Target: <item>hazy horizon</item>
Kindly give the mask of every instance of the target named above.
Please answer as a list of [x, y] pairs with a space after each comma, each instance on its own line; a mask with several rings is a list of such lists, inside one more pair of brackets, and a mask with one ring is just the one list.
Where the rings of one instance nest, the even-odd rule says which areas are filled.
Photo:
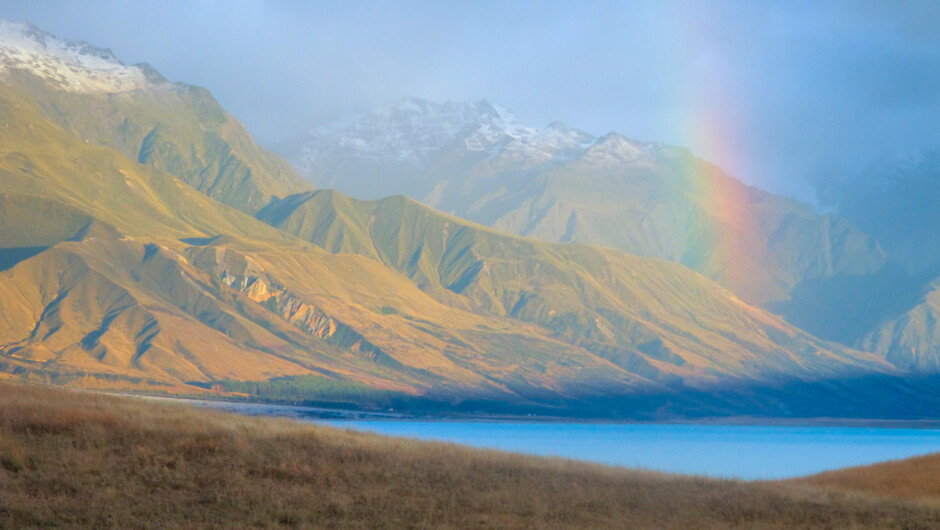
[[940, 129], [930, 126], [940, 118], [940, 29], [937, 5], [927, 2], [908, 3], [904, 8], [884, 7], [878, 2], [836, 2], [822, 8], [810, 3], [756, 5], [744, 2], [718, 2], [706, 7], [691, 2], [493, 3], [449, 5], [427, 2], [306, 3], [302, 2], [173, 2], [128, 6], [121, 2], [11, 2], [0, 6], [0, 17], [28, 21], [55, 35], [109, 48], [125, 63], [149, 62], [171, 80], [205, 86], [268, 147], [296, 138], [303, 130], [412, 96], [437, 101], [491, 100], [513, 109], [522, 121], [538, 127], [558, 120], [596, 135], [614, 131], [629, 137], [684, 146], [747, 183], [812, 201], [808, 180], [827, 172], [852, 174], [879, 157], [908, 155], [940, 146]]

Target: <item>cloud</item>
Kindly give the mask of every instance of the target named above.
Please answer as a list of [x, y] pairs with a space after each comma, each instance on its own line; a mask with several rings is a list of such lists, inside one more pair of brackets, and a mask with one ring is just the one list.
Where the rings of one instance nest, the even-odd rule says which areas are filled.
[[286, 139], [301, 129], [410, 95], [438, 100], [492, 99], [513, 108], [524, 120], [540, 126], [556, 120], [599, 134], [614, 130], [631, 137], [685, 145], [748, 182], [808, 198], [806, 179], [830, 167], [852, 172], [877, 156], [940, 147], [940, 3], [915, 1], [889, 5], [878, 1], [765, 3], [738, 1], [577, 2], [346, 2], [170, 1], [141, 4], [113, 1], [5, 2], [0, 16], [31, 21], [54, 34], [112, 48], [126, 62], [148, 61], [172, 79], [206, 86], [266, 144]]

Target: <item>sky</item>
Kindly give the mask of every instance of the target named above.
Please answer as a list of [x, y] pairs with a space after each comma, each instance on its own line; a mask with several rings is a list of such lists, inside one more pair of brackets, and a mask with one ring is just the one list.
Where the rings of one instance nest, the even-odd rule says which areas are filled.
[[813, 180], [826, 176], [857, 173], [872, 161], [940, 148], [940, 2], [829, 1], [785, 2], [659, 0], [643, 2], [472, 1], [220, 1], [0, 0], [0, 18], [28, 21], [59, 37], [84, 41], [111, 49], [124, 63], [149, 62], [171, 80], [204, 86], [252, 131], [262, 145], [275, 146], [299, 137], [305, 129], [358, 114], [409, 96], [439, 101], [491, 101], [512, 108], [523, 122], [537, 127], [557, 120], [596, 135], [615, 131], [627, 137], [684, 146], [749, 184], [811, 201]]

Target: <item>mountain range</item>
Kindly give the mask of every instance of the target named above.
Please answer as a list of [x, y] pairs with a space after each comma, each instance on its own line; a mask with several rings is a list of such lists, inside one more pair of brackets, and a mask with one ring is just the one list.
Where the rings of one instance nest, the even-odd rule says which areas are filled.
[[[747, 302], [775, 312], [797, 326], [826, 339], [883, 356], [904, 370], [931, 371], [940, 367], [938, 335], [931, 324], [934, 315], [932, 263], [940, 263], [940, 244], [930, 230], [931, 187], [919, 179], [898, 176], [929, 173], [931, 157], [895, 170], [889, 179], [883, 172], [828, 187], [844, 191], [838, 214], [818, 214], [812, 207], [747, 186], [682, 148], [628, 139], [615, 133], [597, 137], [557, 122], [541, 129], [524, 125], [506, 108], [486, 102], [438, 104], [416, 99], [406, 99], [337, 128], [315, 130], [286, 154], [310, 182], [361, 196], [399, 192], [453, 214], [507, 232], [555, 242], [597, 244], [683, 264], [723, 285]], [[896, 182], [892, 194], [907, 193], [907, 198], [881, 197], [885, 182]]]
[[[912, 364], [879, 346], [863, 350], [818, 338], [770, 311], [775, 303], [797, 305], [806, 282], [866, 279], [889, 273], [893, 264], [875, 240], [838, 216], [819, 216], [806, 206], [746, 187], [681, 149], [626, 140], [614, 134], [597, 139], [557, 124], [539, 131], [518, 125], [503, 108], [485, 104], [443, 106], [456, 117], [441, 120], [438, 106], [412, 100], [385, 114], [436, 112], [411, 122], [404, 138], [382, 142], [395, 135], [373, 115], [371, 140], [346, 131], [304, 152], [347, 147], [352, 154], [309, 157], [305, 172], [376, 191], [415, 194], [426, 184], [440, 191], [430, 206], [400, 195], [372, 200], [357, 199], [307, 183], [287, 162], [258, 146], [244, 128], [205, 89], [167, 81], [149, 65], [123, 65], [107, 50], [59, 40], [27, 24], [2, 21], [0, 33], [0, 368], [9, 376], [80, 386], [183, 393], [225, 390], [240, 382], [300, 381], [362, 396], [389, 395], [447, 403], [555, 404], [627, 399], [618, 414], [742, 412], [746, 396], [770, 387], [761, 412], [787, 413], [781, 385], [901, 376]], [[477, 217], [455, 206], [481, 189], [504, 190], [474, 211], [498, 212], [500, 204], [517, 204], [505, 214]], [[513, 211], [526, 211], [534, 227], [573, 222], [571, 237], [521, 228], [507, 220]], [[588, 196], [561, 192], [565, 185], [607, 196], [606, 207], [574, 206]], [[561, 214], [536, 215], [528, 201], [555, 200]], [[708, 194], [719, 188], [722, 201], [746, 213], [733, 217]], [[741, 392], [720, 402], [701, 398], [716, 390]], [[638, 190], [621, 214], [614, 207], [632, 186]], [[491, 121], [487, 127], [464, 124], [482, 113]], [[593, 240], [591, 235], [611, 232], [621, 242]], [[809, 298], [804, 307], [823, 307], [830, 301]], [[672, 170], [691, 167], [694, 178]]]
[[[940, 333], [936, 324], [940, 316], [940, 236], [934, 228], [940, 220], [940, 211], [937, 207], [940, 196], [940, 155], [935, 151], [904, 159], [886, 160], [873, 164], [859, 175], [837, 176], [820, 182], [819, 193], [821, 202], [878, 239], [896, 264], [874, 277], [852, 280], [854, 295], [850, 300], [828, 288], [811, 296], [832, 298], [825, 303], [832, 306], [843, 306], [847, 318], [869, 323], [848, 336], [859, 347], [873, 351], [887, 352], [889, 360], [900, 365], [907, 363], [923, 371], [940, 370]], [[823, 334], [827, 322], [823, 320], [818, 334]]]
[[786, 300], [803, 281], [846, 275], [865, 275], [882, 269], [887, 258], [876, 241], [841, 218], [816, 214], [810, 207], [746, 186], [684, 149], [657, 143], [631, 140], [613, 132], [599, 138], [557, 122], [540, 129], [521, 124], [508, 109], [482, 101], [471, 104], [440, 104], [408, 98], [394, 106], [365, 115], [345, 128], [314, 134], [291, 157], [295, 165], [313, 184], [370, 199], [400, 192], [433, 207], [500, 230], [551, 241], [600, 244], [636, 254], [678, 262], [721, 283], [746, 300], [760, 305]]

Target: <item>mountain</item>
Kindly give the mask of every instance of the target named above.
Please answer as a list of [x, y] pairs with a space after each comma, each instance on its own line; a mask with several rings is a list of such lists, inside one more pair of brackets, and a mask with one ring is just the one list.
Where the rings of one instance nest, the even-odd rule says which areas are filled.
[[[298, 151], [292, 159], [303, 174], [320, 187], [332, 188], [367, 199], [375, 199], [402, 193], [446, 211], [460, 211], [462, 199], [454, 196], [457, 188], [483, 194], [483, 188], [501, 183], [478, 179], [466, 178], [476, 165], [487, 161], [495, 150], [504, 149], [512, 154], [511, 169], [518, 165], [535, 167], [550, 161], [555, 157], [573, 153], [592, 143], [595, 138], [557, 123], [542, 131], [521, 124], [508, 109], [482, 100], [473, 104], [449, 103], [439, 104], [409, 97], [395, 106], [369, 113], [345, 128], [315, 131], [307, 141], [300, 144]], [[462, 174], [447, 175], [443, 172], [460, 168]]]
[[880, 353], [897, 365], [909, 369], [930, 372], [940, 369], [940, 335], [936, 323], [940, 317], [940, 236], [934, 228], [940, 221], [940, 212], [936, 207], [940, 191], [940, 153], [926, 152], [918, 156], [902, 160], [882, 161], [872, 165], [859, 175], [841, 175], [819, 182], [819, 196], [822, 203], [834, 208], [839, 214], [878, 238], [898, 266], [886, 272], [846, 287], [842, 291], [851, 295], [848, 299], [836, 289], [819, 290], [810, 296], [821, 297], [836, 295], [827, 303], [846, 306], [857, 317], [850, 319], [863, 324], [842, 343]]
[[938, 158], [930, 155], [902, 164], [876, 166], [860, 179], [828, 183], [829, 203], [838, 203], [838, 215], [819, 215], [811, 207], [748, 187], [685, 150], [657, 143], [633, 141], [613, 133], [599, 138], [556, 123], [541, 130], [523, 125], [506, 109], [483, 101], [473, 104], [436, 104], [418, 100], [405, 100], [399, 104], [367, 115], [343, 129], [316, 133], [293, 158], [298, 169], [317, 184], [364, 195], [397, 192], [493, 228], [551, 241], [594, 243], [680, 263], [722, 284], [747, 302], [763, 306], [816, 336], [879, 355], [902, 369], [929, 372], [940, 368], [940, 336], [933, 323], [940, 316], [933, 285], [939, 281], [940, 242], [932, 231], [932, 197], [936, 195]]
[[[109, 54], [80, 43], [64, 43], [27, 25], [2, 22], [3, 69], [0, 73], [0, 312], [0, 368], [7, 373], [62, 384], [184, 393], [230, 387], [232, 382], [292, 382], [336, 390], [362, 404], [381, 392], [447, 402], [562, 403], [658, 395], [619, 413], [652, 415], [686, 389], [741, 388], [747, 393], [761, 384], [822, 381], [864, 374], [893, 374], [896, 370], [880, 358], [816, 339], [681, 265], [606, 248], [545, 242], [509, 235], [441, 213], [400, 196], [377, 201], [358, 201], [333, 191], [312, 191], [284, 162], [262, 149], [203, 89], [165, 82], [152, 68], [123, 66]], [[707, 404], [697, 397], [698, 412], [742, 410], [741, 400]], [[764, 410], [786, 410], [777, 397]]]
[[44, 116], [85, 141], [114, 148], [130, 159], [171, 172], [195, 188], [224, 203], [246, 211], [258, 211], [273, 197], [311, 189], [283, 160], [259, 148], [241, 123], [222, 109], [207, 90], [199, 87], [168, 82], [148, 64], [124, 66], [109, 51], [95, 48], [87, 44], [61, 41], [27, 24], [0, 21], [0, 74], [16, 83], [8, 84], [9, 90], [17, 90], [37, 104]]
[[760, 379], [774, 372], [819, 377], [830, 363], [853, 363], [851, 353], [834, 349], [834, 357], [824, 351], [828, 346], [785, 325], [781, 320], [751, 306], [685, 267], [667, 262], [640, 258], [602, 247], [555, 244], [506, 235], [455, 217], [446, 216], [401, 195], [378, 201], [357, 201], [330, 190], [288, 197], [259, 212], [259, 219], [334, 252], [354, 253], [377, 259], [408, 277], [435, 299], [479, 313], [524, 321], [550, 330], [554, 335], [647, 378], [664, 383], [714, 382], [741, 377]]
[[865, 275], [880, 270], [888, 260], [876, 241], [839, 217], [817, 214], [811, 207], [746, 186], [682, 148], [628, 139], [613, 133], [598, 138], [556, 122], [542, 129], [524, 126], [506, 108], [483, 101], [471, 104], [438, 104], [408, 98], [397, 105], [366, 115], [343, 129], [314, 132], [291, 157], [298, 170], [314, 184], [372, 199], [399, 192], [449, 213], [501, 230], [551, 241], [599, 244], [641, 255], [679, 262], [721, 283], [752, 304], [765, 305], [786, 300], [801, 283], [821, 278]]
[[940, 193], [940, 152], [925, 152], [917, 156], [905, 159], [883, 160], [870, 166], [859, 175], [835, 175], [819, 182], [818, 195], [821, 203], [835, 209], [838, 213], [878, 239], [892, 258], [911, 274], [928, 272], [940, 266], [940, 236], [934, 228], [940, 221], [940, 211], [935, 207]]

